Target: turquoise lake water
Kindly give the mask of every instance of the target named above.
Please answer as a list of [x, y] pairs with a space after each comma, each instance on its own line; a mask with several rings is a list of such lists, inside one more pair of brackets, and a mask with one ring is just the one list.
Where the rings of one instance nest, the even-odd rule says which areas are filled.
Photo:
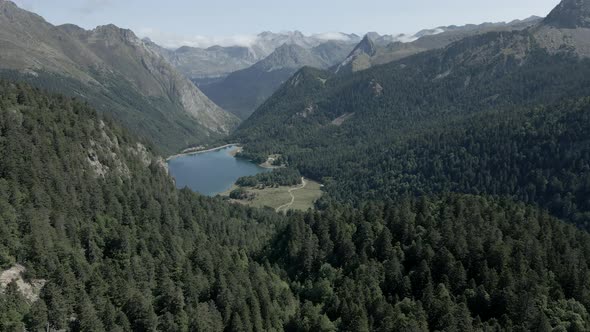
[[237, 147], [230, 146], [225, 148], [203, 153], [187, 155], [172, 159], [168, 162], [170, 173], [176, 180], [176, 186], [179, 188], [187, 187], [196, 192], [210, 196], [214, 196], [230, 189], [237, 179], [243, 176], [248, 176], [270, 171], [246, 160], [237, 158], [230, 155], [231, 151]]

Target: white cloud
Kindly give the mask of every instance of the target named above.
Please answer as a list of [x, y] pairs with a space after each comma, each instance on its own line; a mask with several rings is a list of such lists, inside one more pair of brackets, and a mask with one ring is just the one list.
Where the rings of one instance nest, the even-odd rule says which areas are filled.
[[137, 30], [138, 36], [142, 38], [147, 37], [156, 43], [164, 47], [174, 49], [183, 46], [187, 46], [205, 48], [216, 45], [223, 46], [243, 46], [247, 47], [253, 45], [256, 41], [258, 37], [253, 35], [214, 36], [190, 35], [186, 36], [163, 32], [152, 28], [141, 28]]
[[[226, 47], [231, 46], [240, 46], [247, 47], [255, 45], [260, 36], [252, 34], [241, 34], [226, 36], [181, 35], [165, 32], [151, 28], [146, 27], [137, 29], [136, 30], [137, 35], [141, 38], [147, 37], [159, 45], [171, 49], [175, 49], [184, 46], [189, 46], [193, 47], [206, 48], [217, 45]], [[329, 32], [325, 33], [320, 33], [311, 35], [312, 38], [325, 41], [331, 40], [346, 41], [350, 40], [349, 36], [338, 32]], [[293, 32], [286, 31], [282, 31], [281, 34], [288, 34]]]
[[327, 40], [344, 41], [348, 41], [350, 38], [346, 35], [342, 33], [338, 32], [324, 32], [326, 33], [322, 33], [314, 34], [313, 37], [314, 37], [321, 40]]

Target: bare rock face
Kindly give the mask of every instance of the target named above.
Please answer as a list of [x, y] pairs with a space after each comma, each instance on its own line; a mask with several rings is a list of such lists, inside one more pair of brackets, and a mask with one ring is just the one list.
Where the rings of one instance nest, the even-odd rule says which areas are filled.
[[41, 290], [46, 283], [46, 280], [39, 279], [29, 280], [28, 281], [23, 278], [23, 274], [26, 272], [26, 268], [22, 265], [16, 264], [16, 265], [4, 271], [0, 271], [0, 292], [4, 292], [8, 285], [14, 282], [16, 285], [19, 291], [27, 301], [32, 302], [30, 303], [37, 301]]
[[544, 21], [544, 25], [552, 26], [558, 28], [570, 29], [581, 28], [590, 28], [590, 0], [563, 0], [547, 17]]
[[534, 34], [535, 38], [539, 45], [552, 54], [561, 53], [571, 53], [581, 57], [590, 57], [590, 28], [582, 28], [570, 29], [556, 28], [549, 26], [542, 26]]
[[577, 55], [581, 57], [590, 57], [590, 0], [563, 0], [545, 19], [542, 24], [534, 31], [535, 38], [541, 46], [551, 53], [569, 52]]

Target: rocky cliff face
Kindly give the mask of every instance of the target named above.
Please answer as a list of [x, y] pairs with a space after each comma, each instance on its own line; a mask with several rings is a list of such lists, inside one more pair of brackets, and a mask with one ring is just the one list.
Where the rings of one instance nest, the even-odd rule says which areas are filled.
[[590, 57], [590, 0], [563, 0], [544, 20], [533, 32], [539, 45], [551, 53], [572, 53], [582, 57]]
[[372, 39], [370, 34], [367, 34], [357, 46], [353, 50], [349, 55], [335, 70], [336, 74], [342, 71], [350, 72], [354, 72], [366, 69], [370, 67], [371, 58], [376, 55], [377, 51], [377, 47]]
[[544, 24], [558, 28], [574, 29], [577, 28], [590, 28], [590, 0], [563, 0], [547, 17], [544, 21]]

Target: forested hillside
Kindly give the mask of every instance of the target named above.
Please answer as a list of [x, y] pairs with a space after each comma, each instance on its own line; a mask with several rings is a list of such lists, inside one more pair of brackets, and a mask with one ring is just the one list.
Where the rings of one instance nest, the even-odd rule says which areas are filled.
[[590, 305], [590, 236], [535, 209], [508, 201], [461, 195], [446, 195], [432, 198], [402, 198], [382, 203], [367, 203], [357, 210], [338, 205], [327, 206], [325, 212], [293, 216], [288, 226], [268, 248], [268, 257], [286, 270], [291, 280], [291, 286], [301, 302], [299, 311], [288, 327], [298, 331], [585, 331], [590, 330], [590, 317], [586, 308]]
[[26, 277], [46, 280], [38, 301], [30, 302], [12, 285], [0, 297], [0, 329], [18, 331], [22, 325], [33, 331], [45, 328], [93, 331], [143, 331], [156, 329], [166, 331], [346, 330], [350, 331], [385, 330], [471, 329], [498, 326], [523, 330], [541, 324], [584, 330], [588, 321], [590, 240], [587, 235], [535, 209], [505, 201], [465, 196], [453, 196], [361, 203], [361, 209], [327, 203], [322, 212], [297, 213], [284, 217], [267, 210], [246, 209], [175, 188], [160, 160], [117, 125], [100, 118], [83, 103], [63, 97], [47, 95], [23, 85], [0, 84], [0, 189], [0, 233], [0, 265], [4, 270], [18, 263], [27, 267]]
[[0, 296], [0, 331], [21, 331], [24, 325], [30, 331], [44, 330], [47, 325], [56, 330], [91, 331], [170, 331], [279, 330], [295, 309], [297, 303], [286, 284], [272, 268], [253, 261], [250, 253], [259, 249], [285, 221], [274, 213], [228, 205], [187, 191], [177, 191], [160, 160], [117, 125], [99, 118], [86, 104], [63, 97], [47, 95], [26, 86], [2, 82], [0, 86], [0, 245], [0, 271], [19, 263], [27, 268], [26, 277], [48, 280], [35, 303], [28, 302], [12, 287]]
[[160, 159], [114, 123], [98, 117], [86, 104], [63, 97], [48, 95], [22, 84], [0, 83], [0, 237], [0, 268], [7, 269], [18, 263], [26, 267], [25, 279], [46, 280], [36, 301], [24, 296], [14, 282], [0, 293], [0, 330], [21, 331], [24, 326], [30, 331], [52, 330], [93, 331], [337, 331], [364, 331], [493, 330], [510, 328], [515, 331], [556, 328], [572, 331], [587, 331], [589, 318], [586, 308], [590, 305], [589, 236], [535, 208], [503, 200], [472, 196], [450, 195], [361, 202], [355, 207], [325, 201], [320, 212], [276, 214], [272, 211], [246, 208], [199, 196], [187, 190], [176, 190]]
[[368, 199], [394, 199], [408, 193], [416, 194], [450, 192], [509, 196], [549, 210], [556, 215], [584, 227], [589, 225], [587, 170], [589, 162], [586, 120], [590, 111], [588, 99], [581, 97], [590, 95], [590, 61], [568, 52], [551, 53], [539, 45], [530, 31], [495, 33], [466, 39], [440, 51], [429, 52], [342, 78], [325, 72], [306, 68], [298, 73], [236, 131], [235, 139], [246, 143], [244, 156], [257, 160], [274, 153], [282, 154], [290, 166], [299, 169], [304, 176], [323, 182], [331, 196], [341, 201], [359, 202]]

